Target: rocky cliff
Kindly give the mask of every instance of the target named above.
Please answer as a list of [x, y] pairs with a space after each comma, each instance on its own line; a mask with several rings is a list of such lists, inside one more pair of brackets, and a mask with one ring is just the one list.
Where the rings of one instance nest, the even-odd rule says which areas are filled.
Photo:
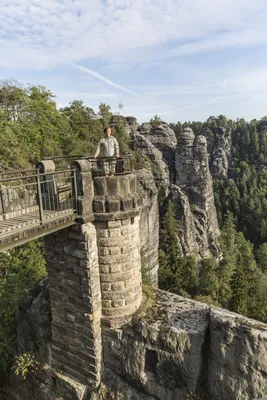
[[[250, 400], [254, 398], [265, 398], [267, 394], [267, 325], [258, 322], [233, 313], [151, 288], [145, 288], [143, 304], [131, 323], [124, 326], [120, 329], [103, 331], [103, 343], [104, 347], [103, 358], [104, 365], [101, 388], [91, 398], [99, 400], [157, 400], [185, 400], [191, 397], [200, 400]], [[45, 348], [48, 360], [49, 354], [51, 329], [49, 312], [50, 306], [47, 290], [47, 281], [43, 279], [24, 299], [20, 306], [18, 317], [20, 328], [18, 332], [18, 340], [22, 353], [33, 349], [36, 354], [42, 354]], [[65, 377], [65, 386], [55, 395], [55, 381], [60, 371], [54, 372], [46, 367], [27, 377], [26, 381], [13, 377], [12, 397], [18, 400], [75, 399], [87, 399], [82, 386], [75, 385]]]
[[232, 137], [232, 133], [230, 129], [222, 128], [213, 128], [214, 133], [216, 138], [215, 142], [211, 151], [210, 164], [210, 170], [212, 175], [216, 178], [227, 178], [228, 176], [231, 160]]
[[189, 254], [196, 251], [202, 258], [211, 254], [215, 255], [219, 254], [218, 240], [219, 234], [219, 230], [213, 194], [212, 179], [209, 169], [209, 158], [207, 150], [207, 142], [205, 137], [201, 135], [195, 137], [194, 133], [191, 128], [186, 128], [180, 135], [176, 149], [175, 158], [176, 179], [175, 184], [171, 188], [171, 198], [176, 206], [178, 219], [182, 228], [181, 242], [184, 253]]
[[[206, 140], [204, 136], [196, 136], [190, 128], [185, 128], [177, 140], [173, 131], [168, 125], [164, 124], [154, 127], [147, 123], [140, 126], [131, 118], [129, 123], [136, 150], [150, 159], [154, 178], [159, 194], [159, 202], [163, 205], [162, 211], [170, 199], [175, 205], [177, 221], [179, 221], [180, 229], [178, 233], [182, 251], [184, 255], [195, 253], [202, 257], [213, 255], [219, 256], [219, 247], [218, 243], [219, 233], [216, 210], [214, 204], [212, 181], [209, 165], [209, 159]], [[222, 130], [222, 139], [218, 143], [218, 149], [221, 148], [221, 142], [225, 143], [225, 152], [228, 151], [230, 141], [226, 141], [228, 137]], [[221, 166], [222, 160], [214, 156], [213, 168]], [[227, 173], [228, 163], [224, 170], [220, 169], [220, 174]]]
[[159, 223], [158, 200], [157, 196], [158, 192], [151, 172], [146, 169], [141, 169], [136, 171], [137, 179], [137, 192], [142, 200], [141, 217], [140, 215], [139, 229], [141, 248], [142, 265], [143, 269], [143, 279], [150, 283], [153, 286], [157, 286], [158, 282], [158, 255], [159, 233]]

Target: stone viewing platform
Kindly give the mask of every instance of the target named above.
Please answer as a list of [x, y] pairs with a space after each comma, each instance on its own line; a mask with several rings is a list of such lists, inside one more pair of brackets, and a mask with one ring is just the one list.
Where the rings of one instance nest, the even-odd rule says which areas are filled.
[[[43, 236], [48, 276], [52, 321], [51, 367], [92, 390], [100, 384], [102, 365], [102, 329], [107, 328], [118, 328], [132, 319], [132, 315], [137, 311], [142, 301], [140, 245], [139, 227], [141, 199], [137, 192], [137, 178], [132, 172], [131, 157], [125, 156], [117, 160], [113, 158], [85, 159], [73, 160], [67, 168], [57, 171], [54, 160], [45, 160], [38, 163], [36, 169], [24, 173], [18, 172], [2, 180], [1, 192], [2, 216], [0, 242], [4, 250], [37, 238]], [[106, 172], [108, 163], [116, 163], [115, 173], [107, 176]], [[19, 221], [20, 225], [12, 224], [14, 220]], [[3, 226], [9, 226], [9, 230], [5, 231]], [[34, 215], [34, 224], [30, 219]]]

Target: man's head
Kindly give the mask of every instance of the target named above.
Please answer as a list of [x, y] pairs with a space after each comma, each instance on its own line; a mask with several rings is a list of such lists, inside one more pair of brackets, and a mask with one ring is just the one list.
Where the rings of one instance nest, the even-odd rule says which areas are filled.
[[110, 137], [112, 134], [112, 128], [109, 126], [105, 128], [105, 132], [107, 137]]

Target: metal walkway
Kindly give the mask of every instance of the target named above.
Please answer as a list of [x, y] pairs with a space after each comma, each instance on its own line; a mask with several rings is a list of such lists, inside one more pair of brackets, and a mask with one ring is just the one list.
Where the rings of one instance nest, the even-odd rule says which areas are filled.
[[29, 170], [23, 170], [3, 172], [0, 173], [0, 251], [4, 251], [11, 248], [27, 242], [68, 226], [74, 224], [78, 215], [77, 210], [77, 190], [75, 170], [69, 169], [46, 174], [41, 174], [38, 169], [33, 169]]

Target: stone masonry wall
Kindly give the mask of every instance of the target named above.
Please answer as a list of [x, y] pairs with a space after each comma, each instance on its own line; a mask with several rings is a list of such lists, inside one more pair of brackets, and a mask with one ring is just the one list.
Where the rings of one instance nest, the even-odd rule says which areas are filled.
[[93, 388], [97, 386], [100, 380], [101, 358], [101, 296], [99, 274], [97, 242], [95, 227], [91, 222], [83, 225], [78, 224], [45, 237], [45, 248], [50, 289], [52, 324], [52, 366], [59, 370], [69, 374], [72, 378]]
[[132, 174], [115, 177], [98, 177], [94, 179], [94, 197], [93, 206], [95, 222], [97, 233], [97, 242], [99, 254], [99, 263], [102, 298], [102, 321], [105, 326], [116, 328], [129, 321], [134, 312], [139, 308], [142, 299], [141, 278], [140, 238], [139, 231], [140, 209], [140, 200], [137, 190], [136, 176]]
[[141, 282], [139, 224], [139, 216], [119, 220], [96, 222], [98, 240], [99, 262], [102, 299], [102, 321], [107, 325], [112, 327], [129, 321], [132, 315], [139, 307], [142, 299], [141, 286]]

